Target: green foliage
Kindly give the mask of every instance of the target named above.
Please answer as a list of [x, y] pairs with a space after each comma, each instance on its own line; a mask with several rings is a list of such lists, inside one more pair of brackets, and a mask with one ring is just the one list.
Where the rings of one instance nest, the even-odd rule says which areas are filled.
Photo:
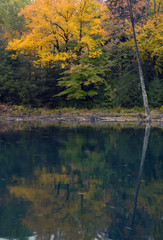
[[[115, 104], [123, 107], [130, 108], [134, 107], [135, 106], [143, 106], [141, 92], [141, 88], [139, 80], [138, 74], [134, 73], [132, 73], [120, 79], [117, 87], [118, 87], [116, 93], [116, 97], [114, 100]], [[118, 91], [118, 89], [119, 89], [121, 90]]]
[[58, 86], [66, 88], [60, 93], [56, 95], [59, 96], [67, 95], [67, 99], [82, 99], [87, 100], [91, 99], [96, 95], [98, 94], [98, 90], [100, 86], [101, 85], [105, 83], [104, 78], [102, 78], [102, 76], [103, 72], [101, 71], [100, 67], [92, 65], [92, 64], [81, 61], [79, 65], [72, 65], [70, 69], [64, 72], [64, 76], [59, 79], [59, 81]]
[[17, 36], [22, 33], [23, 27], [24, 29], [24, 21], [22, 17], [18, 17], [18, 14], [21, 8], [22, 8], [27, 4], [31, 2], [31, 0], [1, 0], [0, 7], [0, 27], [3, 33], [9, 33], [9, 35], [16, 36]]
[[109, 108], [113, 106], [113, 102], [111, 101], [115, 98], [115, 94], [111, 87], [111, 85], [107, 85], [104, 90], [104, 101], [103, 106], [105, 107], [109, 107]]
[[0, 102], [5, 102], [3, 103], [10, 102], [14, 103], [12, 102], [18, 103], [19, 95], [19, 85], [18, 81], [14, 79], [14, 73], [11, 65], [11, 61], [7, 55], [5, 54], [4, 47], [5, 46], [1, 45], [5, 43], [1, 40], [0, 41], [0, 46], [1, 44], [0, 53], [0, 91]]
[[151, 106], [156, 107], [160, 107], [163, 103], [163, 84], [162, 80], [157, 77], [158, 78], [156, 78], [152, 81], [149, 83], [148, 88], [149, 104], [150, 102]]

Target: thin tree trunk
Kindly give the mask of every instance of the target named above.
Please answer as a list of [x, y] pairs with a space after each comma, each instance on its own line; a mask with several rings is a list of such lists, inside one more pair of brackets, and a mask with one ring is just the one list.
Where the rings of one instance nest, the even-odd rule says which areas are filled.
[[142, 66], [139, 53], [137, 42], [135, 30], [134, 20], [132, 8], [131, 0], [127, 0], [127, 2], [129, 10], [130, 18], [132, 26], [134, 40], [135, 44], [137, 60], [138, 64], [139, 74], [140, 80], [142, 91], [143, 100], [145, 111], [146, 118], [149, 123], [151, 121], [149, 105], [148, 104], [148, 100], [145, 87], [145, 83], [143, 73]]

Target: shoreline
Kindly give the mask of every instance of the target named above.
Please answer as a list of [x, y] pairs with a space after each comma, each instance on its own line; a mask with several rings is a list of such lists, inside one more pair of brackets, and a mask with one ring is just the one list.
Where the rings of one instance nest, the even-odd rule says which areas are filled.
[[[143, 124], [143, 126], [146, 122], [145, 115], [141, 113], [93, 113], [89, 112], [81, 113], [63, 113], [59, 112], [59, 113], [43, 115], [43, 114], [32, 115], [30, 114], [12, 114], [14, 113], [6, 114], [1, 114], [0, 117], [0, 121], [15, 122], [24, 122], [39, 121], [37, 122], [44, 121], [48, 122], [65, 123], [89, 123], [93, 124], [100, 123], [128, 123]], [[158, 112], [159, 111], [152, 111], [151, 114], [151, 124], [158, 124], [163, 125], [163, 114]]]

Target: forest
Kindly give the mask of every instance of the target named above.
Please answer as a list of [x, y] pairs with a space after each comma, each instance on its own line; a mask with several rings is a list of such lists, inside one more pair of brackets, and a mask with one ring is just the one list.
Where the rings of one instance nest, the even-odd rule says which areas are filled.
[[[81, 108], [112, 108], [117, 107], [130, 108], [143, 106], [143, 101], [136, 56], [132, 28], [130, 20], [128, 4], [126, 0], [24, 0], [1, 0], [0, 5], [0, 104], [7, 104], [32, 107], [35, 108], [39, 107], [56, 108], [70, 107]], [[163, 76], [162, 72], [163, 66], [163, 5], [162, 0], [130, 0], [132, 7], [136, 35], [143, 71], [148, 98], [149, 106], [153, 108], [160, 108], [163, 104]]]

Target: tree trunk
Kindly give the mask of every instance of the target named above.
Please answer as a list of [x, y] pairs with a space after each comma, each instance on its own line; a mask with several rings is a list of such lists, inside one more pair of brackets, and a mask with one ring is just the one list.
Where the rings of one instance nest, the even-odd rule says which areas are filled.
[[132, 26], [134, 40], [135, 44], [137, 60], [138, 64], [139, 74], [140, 80], [142, 91], [143, 100], [145, 111], [146, 118], [149, 123], [151, 121], [149, 105], [148, 104], [148, 100], [145, 87], [145, 83], [143, 73], [142, 66], [139, 53], [137, 42], [135, 30], [134, 20], [132, 8], [131, 0], [127, 0], [127, 2], [129, 10], [130, 18]]

